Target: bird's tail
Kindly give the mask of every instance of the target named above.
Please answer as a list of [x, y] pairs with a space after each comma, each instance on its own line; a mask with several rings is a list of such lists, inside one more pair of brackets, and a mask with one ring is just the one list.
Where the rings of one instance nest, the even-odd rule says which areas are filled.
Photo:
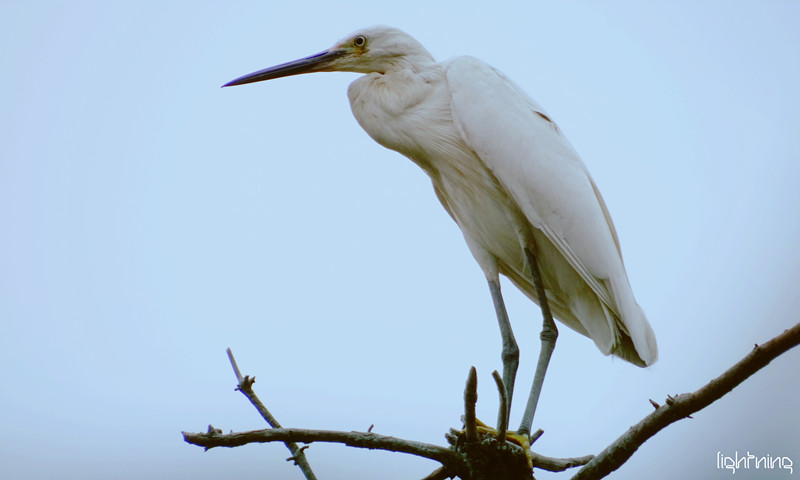
[[[638, 304], [634, 303], [633, 307], [628, 312], [627, 323], [617, 319], [618, 334], [615, 344], [612, 348], [611, 353], [620, 358], [640, 367], [650, 366], [657, 361], [658, 353], [656, 338], [643, 310]], [[630, 318], [631, 314], [639, 318]]]

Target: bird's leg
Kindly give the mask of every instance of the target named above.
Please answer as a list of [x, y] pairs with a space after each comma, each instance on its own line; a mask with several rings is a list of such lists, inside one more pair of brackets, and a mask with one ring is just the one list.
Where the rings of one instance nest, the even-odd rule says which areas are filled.
[[[499, 279], [495, 278], [488, 281], [501, 333], [503, 346], [501, 356], [503, 364], [503, 381], [506, 390], [507, 404], [507, 412], [510, 412], [511, 403], [512, 399], [515, 379], [519, 361], [519, 349], [512, 330], [500, 288]], [[502, 427], [499, 424], [501, 416], [498, 412], [498, 430]], [[507, 428], [509, 415], [506, 415], [506, 424], [502, 428]]]
[[536, 257], [529, 247], [524, 249], [531, 267], [533, 280], [543, 317], [543, 327], [540, 335], [541, 343], [541, 348], [533, 383], [520, 426], [517, 431], [518, 434], [529, 434], [548, 365], [558, 336], [558, 332], [550, 310]]

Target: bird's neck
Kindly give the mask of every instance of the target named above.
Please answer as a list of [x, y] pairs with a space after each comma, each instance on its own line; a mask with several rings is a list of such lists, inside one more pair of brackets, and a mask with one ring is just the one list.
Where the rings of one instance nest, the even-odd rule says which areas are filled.
[[[381, 73], [371, 73], [357, 79], [349, 86], [348, 93], [352, 111], [362, 128], [375, 140], [388, 148], [407, 154], [399, 149], [398, 145], [405, 143], [394, 137], [402, 133], [402, 126], [404, 122], [420, 114], [419, 109], [432, 104], [426, 101], [443, 81], [444, 75], [439, 68], [417, 69], [397, 68]], [[439, 66], [433, 63], [434, 68]]]
[[422, 68], [417, 71], [402, 69], [388, 71], [384, 74], [372, 73], [359, 78], [350, 85], [348, 92], [352, 111], [360, 125], [375, 141], [410, 158], [432, 176], [436, 175], [437, 166], [432, 163], [428, 153], [432, 145], [451, 144], [458, 142], [458, 135], [453, 126], [450, 99], [446, 84], [444, 71], [439, 64], [431, 64], [429, 68]]

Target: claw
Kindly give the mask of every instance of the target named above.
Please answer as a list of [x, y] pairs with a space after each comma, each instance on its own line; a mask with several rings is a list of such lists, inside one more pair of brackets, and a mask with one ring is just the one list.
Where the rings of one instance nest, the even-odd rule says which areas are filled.
[[[506, 441], [520, 446], [525, 453], [528, 465], [531, 469], [533, 468], [532, 453], [530, 446], [530, 437], [526, 434], [518, 434], [513, 431], [508, 431], [506, 434]], [[498, 431], [494, 428], [487, 425], [480, 420], [476, 418], [477, 429], [479, 433], [492, 435], [496, 436]]]

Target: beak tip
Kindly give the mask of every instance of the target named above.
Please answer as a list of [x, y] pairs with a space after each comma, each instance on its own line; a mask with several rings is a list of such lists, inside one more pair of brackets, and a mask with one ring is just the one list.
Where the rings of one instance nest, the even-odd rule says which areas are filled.
[[329, 64], [333, 61], [347, 54], [347, 50], [342, 49], [336, 50], [327, 50], [311, 56], [260, 70], [233, 80], [223, 85], [222, 88], [241, 85], [294, 75], [322, 71], [331, 71], [333, 70], [321, 68]]

